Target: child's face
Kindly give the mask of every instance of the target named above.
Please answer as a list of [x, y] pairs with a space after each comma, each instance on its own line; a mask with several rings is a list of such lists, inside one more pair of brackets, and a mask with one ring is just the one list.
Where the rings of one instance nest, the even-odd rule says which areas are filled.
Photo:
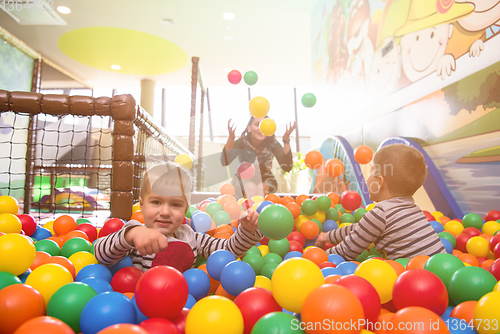
[[378, 166], [373, 163], [373, 161], [372, 160], [370, 172], [366, 182], [367, 184], [370, 197], [371, 201], [378, 202], [379, 194], [380, 190], [379, 181], [380, 172]]
[[149, 191], [144, 198], [140, 198], [141, 213], [143, 213], [145, 225], [149, 228], [156, 229], [166, 236], [171, 235], [181, 226], [186, 212], [187, 213], [188, 205], [184, 196], [161, 196]]

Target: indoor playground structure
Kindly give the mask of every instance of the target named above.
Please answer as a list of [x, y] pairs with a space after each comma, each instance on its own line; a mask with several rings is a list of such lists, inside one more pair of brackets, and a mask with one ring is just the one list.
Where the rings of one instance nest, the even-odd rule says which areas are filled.
[[[273, 66], [244, 71], [249, 65], [227, 68], [226, 73], [215, 75], [210, 63], [236, 56], [229, 46], [196, 36], [196, 46], [188, 45], [189, 34], [177, 35], [179, 45], [163, 38], [165, 31], [151, 33], [109, 25], [61, 19], [63, 1], [41, 1], [47, 13], [29, 17], [30, 1], [3, 1], [0, 13], [0, 334], [318, 334], [328, 333], [371, 334], [500, 334], [500, 33], [500, 1], [397, 0], [291, 0], [285, 4], [257, 2], [252, 6], [264, 8], [251, 19], [266, 27], [267, 9], [283, 16], [283, 26], [276, 30], [254, 30], [281, 48], [288, 16], [308, 34], [305, 56], [296, 49], [288, 54], [261, 51], [250, 60], [258, 64], [260, 58], [279, 59]], [[404, 209], [385, 210], [372, 188], [378, 150], [396, 144], [408, 145], [422, 154], [428, 171], [424, 183], [412, 196], [420, 211], [390, 220]], [[154, 181], [143, 189], [144, 172], [167, 161], [176, 163], [183, 198], [190, 198], [184, 213], [185, 201], [170, 201], [166, 210], [162, 205], [163, 195], [144, 204], [145, 192], [155, 193]], [[388, 247], [425, 230], [412, 227], [421, 222], [443, 252], [394, 258]], [[146, 258], [126, 236], [131, 225], [155, 229], [167, 246], [152, 255], [148, 270], [141, 269]], [[98, 96], [96, 88], [65, 68], [69, 66], [89, 80], [113, 69], [111, 82], [142, 79], [140, 96], [113, 88], [109, 96]], [[174, 87], [161, 88], [161, 103], [155, 100], [154, 77], [178, 71], [190, 77], [189, 96]], [[151, 32], [156, 12], [190, 10], [189, 22], [199, 19], [197, 11], [210, 18], [219, 5], [196, 2], [196, 12], [183, 2], [169, 8], [159, 5], [146, 15]], [[45, 30], [48, 45], [57, 45], [55, 51], [35, 43], [40, 54], [24, 42], [42, 25], [64, 27]], [[108, 247], [114, 235], [127, 255], [105, 266], [100, 246]], [[311, 84], [300, 88], [292, 76], [302, 77], [303, 64], [282, 70], [294, 56], [312, 61], [307, 66]], [[277, 99], [264, 84], [288, 72], [291, 84], [280, 88]], [[225, 12], [224, 19], [225, 43], [239, 38], [243, 25], [231, 27]], [[328, 253], [350, 243], [362, 250], [355, 258]], [[175, 223], [196, 236], [187, 243], [179, 234], [161, 232]], [[191, 196], [186, 196], [181, 174], [184, 168], [193, 180]], [[168, 220], [159, 220], [146, 210], [146, 205], [168, 211]], [[186, 109], [165, 110], [168, 99], [181, 97]], [[236, 256], [234, 250], [252, 237], [256, 244]], [[401, 233], [390, 243], [378, 248], [380, 240], [395, 231]], [[190, 57], [185, 50], [204, 50], [209, 45], [213, 53]], [[255, 211], [259, 217], [255, 220], [262, 237], [247, 226]], [[275, 177], [277, 191], [269, 191], [268, 172]], [[324, 233], [333, 233], [343, 241], [333, 245]], [[253, 13], [248, 5], [239, 5], [241, 17]], [[161, 18], [161, 26], [172, 28], [174, 20]], [[201, 255], [204, 242], [212, 247], [206, 258]], [[63, 77], [71, 79], [71, 88], [59, 86]], [[256, 145], [255, 131], [269, 147]], [[243, 44], [250, 55], [258, 43]], [[62, 60], [60, 65], [45, 57], [46, 53]], [[57, 79], [52, 85], [44, 81], [44, 74]], [[369, 220], [383, 220], [385, 231]], [[154, 114], [155, 104], [161, 106], [161, 118]], [[122, 60], [123, 69], [106, 56]], [[236, 138], [248, 140], [235, 149]], [[294, 43], [304, 38], [295, 30]], [[292, 155], [292, 164], [279, 162]], [[363, 235], [372, 235], [374, 242], [364, 240]], [[193, 266], [177, 267], [182, 260]], [[400, 220], [409, 223], [399, 229]]]

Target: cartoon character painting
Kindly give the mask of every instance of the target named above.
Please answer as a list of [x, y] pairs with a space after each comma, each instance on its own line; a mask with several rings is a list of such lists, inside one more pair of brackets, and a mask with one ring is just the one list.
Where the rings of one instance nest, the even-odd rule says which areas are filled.
[[385, 37], [379, 44], [375, 52], [372, 62], [368, 83], [372, 93], [385, 95], [390, 93], [396, 89], [401, 75], [401, 60], [399, 51], [400, 47], [392, 37]]
[[347, 64], [347, 47], [345, 42], [346, 24], [346, 20], [343, 7], [338, 0], [333, 7], [330, 16], [330, 22], [327, 46], [327, 51], [329, 56], [329, 60], [327, 76], [327, 80], [333, 82], [337, 80], [341, 73], [345, 68]]

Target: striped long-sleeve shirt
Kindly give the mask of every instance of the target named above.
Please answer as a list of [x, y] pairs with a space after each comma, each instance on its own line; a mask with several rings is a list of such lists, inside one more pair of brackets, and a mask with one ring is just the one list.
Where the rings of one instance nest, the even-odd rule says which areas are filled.
[[[217, 250], [224, 249], [233, 253], [237, 258], [241, 256], [248, 250], [259, 242], [263, 237], [258, 229], [253, 234], [247, 231], [240, 225], [229, 239], [222, 239], [214, 238], [209, 235], [195, 232], [187, 225], [183, 224], [174, 234], [174, 236], [168, 236], [168, 242], [166, 252], [174, 252], [174, 254], [170, 254], [167, 261], [162, 261], [161, 264], [174, 266], [181, 271], [189, 269], [194, 265], [197, 256], [202, 256], [206, 258], [212, 253]], [[136, 226], [144, 226], [139, 221], [131, 220], [124, 225], [122, 229], [105, 237], [97, 239], [94, 245], [96, 258], [101, 264], [109, 266], [116, 263], [127, 255], [131, 257], [134, 266], [144, 271], [151, 268], [157, 254], [143, 256], [134, 248], [125, 241], [125, 232], [129, 229]], [[158, 252], [158, 257], [162, 254]], [[179, 265], [179, 261], [184, 263]], [[174, 263], [167, 263], [170, 261]], [[191, 252], [191, 254], [185, 254]]]
[[395, 197], [378, 203], [372, 210], [367, 212], [359, 222], [339, 229], [333, 230], [328, 233], [328, 239], [335, 246], [327, 250], [327, 254], [339, 254], [347, 260], [353, 260], [364, 251], [373, 243], [376, 249], [383, 254], [385, 253], [388, 259], [409, 258], [419, 255], [432, 255], [446, 252], [441, 240], [420, 209], [414, 202], [413, 197]]

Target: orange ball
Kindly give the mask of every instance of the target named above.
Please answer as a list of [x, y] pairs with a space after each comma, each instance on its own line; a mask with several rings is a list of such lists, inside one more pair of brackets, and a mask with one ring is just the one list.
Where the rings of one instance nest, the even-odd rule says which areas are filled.
[[471, 254], [467, 253], [463, 253], [463, 254], [458, 255], [458, 257], [462, 262], [470, 264], [472, 266], [480, 267], [479, 266], [479, 262], [475, 256]]
[[326, 163], [325, 169], [327, 174], [332, 177], [338, 177], [344, 173], [344, 165], [342, 161], [334, 158], [335, 159], [329, 159]]
[[[394, 330], [390, 330], [387, 332], [428, 334], [432, 333], [439, 334], [437, 333], [449, 334], [446, 323], [437, 314], [430, 310], [422, 307], [415, 306], [411, 306], [402, 309], [395, 313], [391, 320]], [[413, 325], [417, 326], [418, 323], [419, 328], [413, 328]]]
[[324, 250], [320, 248], [316, 247], [311, 247], [304, 251], [303, 255], [302, 257], [307, 259], [313, 262], [317, 265], [328, 261], [328, 256]]
[[211, 203], [204, 203], [200, 208], [200, 210], [204, 211], [205, 213], [206, 211], [207, 206]]
[[295, 219], [300, 215], [301, 211], [300, 207], [297, 203], [293, 202], [291, 202], [285, 205], [285, 206], [292, 214], [294, 219]]
[[121, 323], [119, 324], [115, 324], [107, 327], [103, 329], [98, 332], [100, 334], [147, 334], [150, 332], [149, 331], [138, 325], [125, 323]]
[[388, 326], [387, 324], [392, 321], [391, 320], [395, 314], [389, 311], [382, 313], [383, 308], [381, 308], [381, 313], [378, 317], [376, 322], [373, 326], [373, 328], [368, 329], [372, 329], [375, 334], [383, 334], [387, 333], [387, 329], [390, 325]]
[[203, 270], [209, 277], [210, 281], [210, 289], [208, 294], [211, 295], [209, 294], [215, 293], [220, 284], [220, 281], [218, 281], [209, 276], [208, 273], [208, 272], [206, 268], [206, 263], [204, 263], [199, 266], [198, 265], [198, 269]]
[[59, 264], [66, 268], [71, 274], [73, 276], [73, 280], [76, 276], [76, 273], [75, 268], [73, 264], [68, 258], [61, 256], [53, 256], [48, 258], [47, 258], [40, 264], [42, 265], [46, 264], [51, 263]]
[[495, 261], [496, 260], [489, 259], [487, 260], [485, 260], [480, 266], [480, 267], [485, 268], [491, 266]]
[[300, 207], [304, 201], [311, 198], [308, 197], [310, 196], [304, 195], [306, 194], [302, 194], [297, 196], [295, 201]]
[[48, 316], [40, 316], [29, 320], [22, 325], [16, 330], [15, 334], [31, 334], [35, 333], [40, 334], [74, 334], [74, 331], [66, 324], [62, 321], [56, 318]]
[[405, 271], [406, 271], [406, 268], [401, 264], [400, 263], [393, 260], [385, 260], [385, 262], [389, 264], [396, 272], [397, 276], [398, 276]]
[[407, 263], [406, 270], [413, 269], [424, 269], [425, 264], [430, 257], [431, 256], [423, 255], [419, 255], [414, 257]]
[[354, 151], [354, 157], [356, 161], [360, 164], [366, 164], [368, 163], [372, 160], [373, 156], [373, 150], [369, 147], [365, 145], [362, 145], [357, 147]]
[[225, 204], [229, 202], [236, 202], [236, 200], [232, 195], [226, 194], [224, 195], [222, 195], [219, 201], [219, 204], [224, 207]]
[[228, 293], [222, 286], [223, 285], [219, 285], [215, 293], [215, 295], [217, 295], [225, 297], [233, 301], [237, 297]]
[[319, 227], [316, 222], [315, 222], [311, 220], [306, 220], [300, 227], [300, 233], [307, 239], [313, 239], [317, 237], [320, 231]]
[[136, 220], [143, 224], [145, 224], [144, 221], [144, 216], [140, 210], [139, 210], [132, 214], [130, 220]]
[[63, 240], [63, 244], [70, 239], [78, 237], [82, 238], [90, 242], [87, 234], [84, 232], [80, 230], [73, 230], [66, 234], [67, 235], [62, 236]]
[[64, 245], [63, 238], [57, 236], [53, 236], [51, 237], [46, 238], [47, 240], [51, 240], [57, 243], [60, 249]]
[[235, 187], [230, 183], [224, 183], [220, 188], [220, 193], [223, 195], [227, 194], [230, 195], [234, 195], [235, 193]]
[[322, 154], [319, 151], [313, 150], [309, 152], [308, 152], [305, 157], [305, 165], [311, 169], [318, 169], [322, 166], [323, 162], [323, 158]]
[[331, 284], [335, 283], [335, 282], [338, 278], [342, 277], [342, 275], [332, 274], [334, 275], [330, 275], [326, 277], [325, 278], [325, 283]]
[[48, 253], [43, 251], [36, 251], [35, 259], [30, 267], [31, 270], [33, 270], [39, 266], [47, 259], [51, 257], [52, 256]]
[[477, 301], [471, 300], [473, 301], [466, 301], [459, 304], [453, 309], [450, 315], [452, 317], [465, 320], [468, 323], [472, 323], [472, 322], [474, 318], [474, 311], [478, 301]]
[[339, 204], [340, 200], [340, 196], [336, 193], [334, 192], [330, 192], [326, 195], [330, 198], [331, 202], [331, 207], [335, 207], [335, 205]]
[[77, 226], [77, 224], [73, 217], [72, 217], [68, 215], [63, 215], [57, 218], [56, 218], [53, 224], [53, 229], [56, 236], [61, 236], [66, 234], [74, 230]]
[[285, 196], [281, 198], [281, 204], [286, 206], [287, 204], [291, 203], [295, 203], [294, 199], [290, 196]]
[[234, 202], [230, 201], [223, 205], [223, 210], [229, 214], [231, 219], [239, 219], [241, 212], [241, 206], [235, 200]]
[[214, 232], [215, 234], [220, 233], [226, 233], [233, 236], [234, 232], [233, 228], [229, 225], [221, 225], [217, 227]]
[[0, 329], [1, 333], [13, 333], [20, 326], [27, 321], [33, 318], [45, 315], [46, 308], [44, 300], [40, 292], [28, 285], [22, 284], [13, 284], [0, 289]]
[[213, 237], [219, 239], [228, 239], [232, 236], [231, 235], [225, 232], [217, 232], [219, 233], [214, 233]]
[[281, 204], [281, 199], [278, 195], [271, 193], [267, 195], [266, 194], [265, 200], [267, 200], [273, 202], [275, 204]]
[[459, 250], [455, 249], [452, 251], [452, 255], [456, 256], [457, 257], [461, 254], [462, 254], [464, 253]]

